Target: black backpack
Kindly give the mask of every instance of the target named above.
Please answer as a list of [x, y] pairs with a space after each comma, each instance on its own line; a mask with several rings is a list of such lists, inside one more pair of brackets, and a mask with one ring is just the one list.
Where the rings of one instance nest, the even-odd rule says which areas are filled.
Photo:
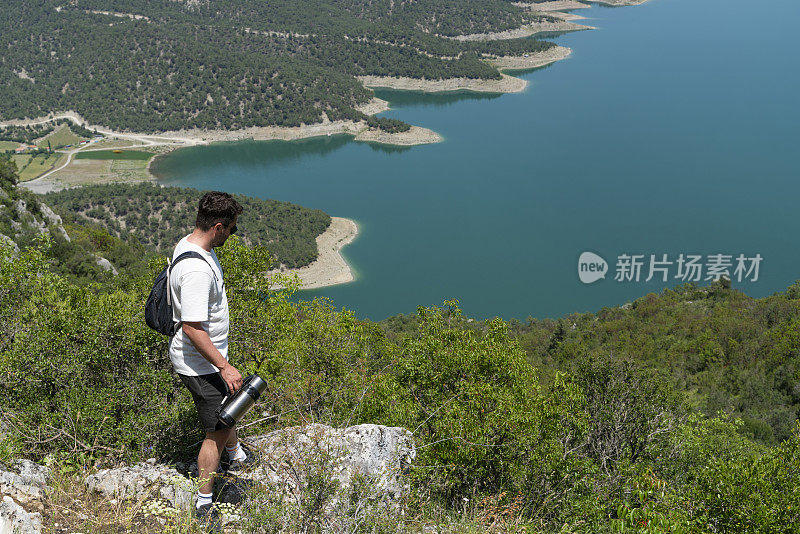
[[179, 262], [188, 258], [195, 258], [203, 260], [211, 267], [207, 260], [200, 254], [194, 251], [188, 251], [181, 254], [158, 274], [145, 304], [145, 319], [148, 326], [158, 332], [171, 337], [175, 335], [182, 323], [173, 321], [173, 313], [172, 302], [169, 280], [171, 269]]

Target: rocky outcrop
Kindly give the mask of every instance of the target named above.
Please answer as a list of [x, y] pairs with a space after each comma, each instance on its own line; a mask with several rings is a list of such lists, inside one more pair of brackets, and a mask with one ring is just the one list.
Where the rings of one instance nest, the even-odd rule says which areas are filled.
[[4, 496], [0, 502], [0, 534], [37, 534], [41, 532], [41, 516], [38, 512], [29, 513], [23, 507], [18, 504], [10, 497]]
[[85, 481], [89, 490], [103, 495], [110, 498], [135, 500], [158, 499], [166, 500], [172, 506], [176, 508], [188, 508], [194, 497], [194, 490], [192, 485], [186, 477], [170, 466], [156, 463], [155, 458], [133, 466], [101, 470], [94, 474], [88, 476]]
[[96, 262], [99, 267], [106, 271], [111, 273], [116, 276], [118, 272], [110, 261], [105, 258], [96, 255]]
[[24, 199], [19, 198], [14, 201], [13, 206], [16, 213], [15, 220], [11, 222], [13, 228], [18, 231], [22, 230], [23, 226], [27, 226], [35, 229], [38, 233], [42, 233], [46, 232], [46, 223], [37, 219], [30, 211], [28, 208], [27, 203]]
[[39, 207], [43, 217], [58, 234], [67, 241], [71, 241], [69, 236], [63, 226], [63, 222], [60, 216], [54, 213], [50, 207], [45, 204], [40, 202]]
[[261, 462], [249, 477], [297, 502], [304, 498], [303, 493], [309, 486], [309, 476], [325, 472], [338, 485], [337, 494], [332, 497], [329, 506], [337, 505], [337, 497], [349, 494], [359, 478], [361, 483], [367, 482], [373, 493], [373, 501], [393, 507], [398, 506], [407, 490], [404, 476], [416, 455], [411, 433], [404, 428], [367, 424], [336, 429], [319, 423], [306, 426], [283, 429], [252, 439], [261, 455]]
[[[393, 511], [398, 510], [408, 489], [405, 475], [416, 454], [411, 433], [403, 428], [368, 424], [339, 429], [319, 424], [283, 429], [247, 440], [258, 455], [259, 461], [252, 469], [234, 476], [220, 477], [215, 492], [219, 501], [235, 503], [247, 498], [251, 489], [258, 486], [259, 492], [276, 498], [290, 506], [302, 506], [312, 485], [323, 481], [332, 489], [324, 505], [325, 510], [335, 509], [345, 497], [350, 497], [355, 490], [367, 492], [370, 506]], [[110, 498], [144, 501], [165, 501], [173, 508], [186, 508], [193, 502], [195, 489], [189, 478], [171, 467], [150, 460], [133, 466], [102, 470], [85, 478], [88, 489]]]
[[6, 244], [11, 247], [13, 251], [15, 254], [19, 252], [19, 248], [15, 241], [9, 237], [3, 234], [0, 234], [0, 243], [2, 243]]
[[[40, 234], [47, 233], [49, 228], [55, 233], [67, 241], [71, 240], [63, 226], [63, 222], [60, 216], [54, 213], [51, 208], [42, 202], [38, 202], [33, 211], [29, 206], [27, 201], [19, 197], [11, 203], [10, 208], [13, 213], [10, 214], [9, 221], [12, 229], [16, 232], [16, 236], [10, 236], [12, 239], [17, 238], [27, 229], [31, 229], [35, 232]], [[6, 213], [6, 218], [9, 215], [8, 208], [1, 207]], [[34, 214], [34, 210], [38, 212], [38, 216]], [[11, 199], [6, 194], [7, 200]]]
[[47, 478], [49, 474], [49, 469], [28, 460], [21, 459], [13, 462], [10, 471], [0, 470], [0, 493], [13, 499], [23, 505], [35, 508], [41, 508], [47, 487]]
[[12, 465], [10, 471], [0, 470], [0, 534], [15, 534], [20, 533], [33, 534], [41, 532], [41, 512], [48, 487], [47, 480], [49, 473], [49, 469], [27, 460], [16, 460]]

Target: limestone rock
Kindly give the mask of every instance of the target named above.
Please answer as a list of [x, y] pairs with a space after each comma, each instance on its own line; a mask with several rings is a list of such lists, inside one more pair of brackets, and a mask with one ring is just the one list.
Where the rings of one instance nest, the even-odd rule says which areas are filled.
[[10, 222], [13, 229], [17, 232], [17, 236], [22, 233], [25, 227], [33, 229], [38, 233], [43, 234], [48, 232], [48, 227], [51, 228], [53, 233], [58, 235], [67, 241], [71, 240], [65, 229], [61, 217], [54, 213], [50, 207], [41, 202], [37, 202], [38, 212], [40, 217], [35, 216], [29, 208], [27, 202], [23, 199], [19, 198], [13, 202], [13, 210], [17, 213]]
[[40, 203], [40, 211], [48, 223], [54, 225], [59, 225], [59, 226], [63, 224], [61, 217], [56, 214], [44, 203]]
[[14, 253], [15, 254], [19, 253], [19, 248], [15, 241], [9, 237], [3, 234], [0, 234], [0, 242], [7, 244], [11, 247]]
[[160, 498], [169, 502], [175, 508], [188, 508], [193, 500], [194, 492], [187, 478], [171, 467], [155, 463], [155, 459], [132, 466], [101, 470], [87, 477], [85, 482], [89, 490], [96, 492], [110, 498], [140, 500], [151, 498], [155, 499]]
[[[319, 424], [283, 429], [246, 440], [259, 453], [259, 460], [253, 469], [238, 474], [217, 478], [215, 492], [217, 501], [235, 503], [247, 498], [255, 486], [263, 488], [260, 492], [292, 505], [302, 506], [309, 497], [309, 485], [322, 481], [336, 488], [324, 504], [324, 512], [333, 514], [338, 505], [345, 506], [353, 491], [360, 490], [371, 507], [397, 512], [408, 489], [405, 474], [416, 455], [411, 433], [403, 428], [367, 424], [338, 429]], [[164, 499], [176, 508], [186, 508], [193, 504], [195, 489], [186, 477], [170, 466], [157, 464], [153, 459], [133, 466], [101, 470], [85, 479], [88, 488], [109, 498], [143, 500]]]
[[[369, 424], [360, 425], [339, 429], [319, 424], [284, 429], [250, 439], [259, 450], [261, 460], [258, 466], [248, 477], [284, 494], [289, 500], [300, 500], [303, 489], [308, 485], [308, 474], [325, 472], [340, 486], [337, 495], [342, 496], [352, 489], [358, 477], [367, 483], [374, 501], [396, 508], [407, 490], [405, 474], [416, 455], [411, 432], [403, 428]], [[335, 506], [339, 497], [333, 496], [330, 505]]]
[[21, 199], [17, 199], [14, 203], [14, 208], [17, 214], [17, 221], [19, 221], [30, 227], [35, 228], [40, 233], [44, 233], [46, 230], [46, 224], [42, 221], [37, 220], [35, 216], [30, 211], [25, 200]]
[[115, 277], [118, 273], [118, 272], [113, 265], [108, 259], [99, 256], [95, 256], [97, 265], [101, 267], [103, 270], [111, 272]]
[[11, 498], [20, 504], [30, 507], [41, 508], [45, 493], [48, 488], [47, 481], [49, 474], [49, 469], [28, 460], [21, 459], [13, 462], [11, 471], [0, 470], [0, 493]]
[[37, 512], [28, 512], [10, 497], [4, 496], [0, 502], [0, 534], [38, 534], [42, 532], [41, 515]]
[[47, 223], [51, 225], [57, 233], [68, 242], [72, 241], [63, 226], [63, 222], [60, 216], [54, 213], [50, 207], [45, 204], [40, 202], [40, 210]]
[[21, 459], [13, 462], [10, 471], [0, 470], [0, 528], [0, 534], [37, 534], [41, 532], [41, 516], [39, 512], [27, 510], [42, 510], [46, 490], [48, 490], [47, 481], [49, 474], [49, 469], [28, 460]]

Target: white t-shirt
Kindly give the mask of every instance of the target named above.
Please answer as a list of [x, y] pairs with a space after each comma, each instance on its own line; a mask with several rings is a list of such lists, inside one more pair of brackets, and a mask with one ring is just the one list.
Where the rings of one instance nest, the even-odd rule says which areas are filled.
[[[208, 263], [198, 258], [187, 258], [175, 265], [170, 274], [170, 286], [172, 290], [173, 317], [175, 321], [194, 322], [201, 322], [202, 328], [208, 333], [213, 344], [219, 351], [223, 357], [227, 359], [229, 324], [229, 313], [221, 266], [214, 251], [208, 252], [198, 245], [189, 242], [186, 235], [177, 245], [174, 251], [173, 260], [186, 251], [194, 251], [200, 253]], [[213, 365], [203, 357], [184, 333], [180, 327], [170, 343], [170, 357], [175, 370], [179, 374], [194, 376], [219, 372], [218, 368]]]

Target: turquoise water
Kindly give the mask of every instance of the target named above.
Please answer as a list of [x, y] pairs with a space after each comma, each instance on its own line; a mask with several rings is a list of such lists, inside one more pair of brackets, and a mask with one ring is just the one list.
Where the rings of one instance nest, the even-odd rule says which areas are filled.
[[[796, 154], [800, 116], [795, 99], [800, 92], [795, 25], [800, 18], [800, 3], [795, 0], [772, 0], [756, 5], [739, 0], [654, 0], [637, 7], [580, 10], [598, 30], [561, 35], [556, 41], [575, 50], [572, 57], [547, 68], [521, 74], [532, 83], [525, 93], [499, 96], [452, 95], [442, 96], [382, 91], [377, 94], [393, 105], [387, 115], [440, 132], [444, 143], [398, 150], [355, 142], [340, 136], [293, 142], [248, 142], [184, 149], [159, 160], [153, 169], [165, 184], [224, 190], [290, 201], [358, 221], [361, 235], [343, 252], [358, 274], [356, 283], [310, 292], [306, 296], [325, 295], [364, 318], [379, 319], [457, 297], [466, 313], [475, 317], [553, 317], [620, 304], [676, 283], [677, 265], [670, 266], [669, 281], [646, 281], [650, 253], [675, 261], [679, 254], [725, 254], [763, 257], [757, 282], [750, 277], [732, 284], [755, 297], [783, 290], [800, 277], [799, 219], [796, 212], [800, 184]], [[582, 284], [577, 273], [578, 256], [585, 251], [596, 252], [609, 263], [610, 275], [592, 284]], [[645, 255], [640, 282], [614, 281], [616, 257], [625, 253]]]

